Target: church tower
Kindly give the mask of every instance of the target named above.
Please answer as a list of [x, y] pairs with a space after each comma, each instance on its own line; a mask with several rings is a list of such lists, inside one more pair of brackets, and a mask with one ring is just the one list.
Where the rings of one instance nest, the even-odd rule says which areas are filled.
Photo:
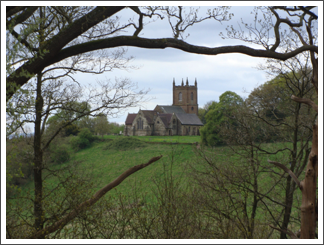
[[181, 106], [184, 110], [186, 113], [190, 113], [195, 114], [198, 116], [198, 112], [197, 85], [197, 81], [195, 78], [195, 84], [193, 85], [189, 85], [188, 81], [188, 77], [185, 84], [187, 85], [184, 85], [183, 80], [183, 78], [180, 86], [176, 86], [175, 84], [175, 80], [173, 78], [173, 106]]

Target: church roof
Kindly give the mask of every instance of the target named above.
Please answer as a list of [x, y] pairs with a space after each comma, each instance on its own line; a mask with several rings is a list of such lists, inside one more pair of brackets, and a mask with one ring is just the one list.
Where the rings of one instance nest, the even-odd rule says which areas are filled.
[[177, 118], [180, 120], [181, 124], [186, 125], [192, 125], [203, 126], [203, 124], [199, 118], [196, 114], [190, 114], [178, 113], [180, 114], [176, 114]]
[[156, 111], [152, 110], [140, 110], [143, 112], [144, 116], [149, 124], [153, 123], [154, 116], [156, 113]]
[[159, 106], [162, 110], [163, 112], [167, 114], [172, 113], [170, 114], [175, 113], [185, 113], [185, 112], [181, 106], [176, 106], [160, 105], [156, 105]]
[[137, 114], [138, 113], [132, 114], [133, 113], [129, 114], [128, 115], [126, 119], [125, 124], [126, 125], [132, 125], [133, 122]]
[[159, 118], [160, 117], [166, 128], [169, 128], [169, 124], [171, 120], [173, 114], [167, 113], [168, 114], [162, 113], [158, 114]]

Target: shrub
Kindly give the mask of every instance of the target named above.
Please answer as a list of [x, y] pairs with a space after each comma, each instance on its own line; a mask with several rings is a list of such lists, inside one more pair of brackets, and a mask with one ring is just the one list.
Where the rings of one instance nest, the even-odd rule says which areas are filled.
[[78, 150], [83, 149], [91, 145], [91, 143], [97, 140], [99, 140], [99, 137], [92, 135], [91, 131], [87, 128], [82, 128], [84, 129], [81, 129], [77, 137], [75, 137], [71, 138], [70, 143], [71, 145], [74, 150]]
[[65, 145], [61, 145], [63, 146], [59, 146], [52, 152], [50, 157], [51, 157], [52, 162], [54, 162], [56, 164], [61, 164], [68, 161], [70, 159], [70, 155]]
[[63, 131], [64, 131], [64, 136], [77, 135], [80, 131], [78, 126], [76, 125], [72, 124], [67, 126], [66, 126]]
[[89, 146], [90, 144], [89, 140], [85, 138], [81, 138], [79, 136], [71, 138], [70, 143], [72, 148], [77, 151], [78, 150], [83, 149]]
[[81, 129], [78, 135], [78, 137], [80, 137], [82, 139], [86, 139], [90, 142], [88, 143], [91, 143], [99, 139], [100, 138], [96, 136], [91, 133], [91, 132], [88, 128], [85, 128]]

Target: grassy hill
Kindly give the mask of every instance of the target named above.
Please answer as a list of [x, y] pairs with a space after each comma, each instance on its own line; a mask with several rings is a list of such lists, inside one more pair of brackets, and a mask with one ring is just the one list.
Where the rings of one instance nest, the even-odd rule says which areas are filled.
[[[199, 142], [200, 136], [173, 136], [168, 137], [158, 136], [133, 137], [108, 135], [103, 137], [105, 141], [95, 142], [92, 146], [74, 153], [69, 161], [63, 164], [55, 166], [56, 169], [62, 169], [72, 165], [77, 165], [78, 173], [85, 175], [87, 179], [91, 180], [93, 184], [92, 191], [94, 193], [108, 183], [112, 181], [129, 168], [136, 165], [148, 162], [153, 157], [162, 155], [163, 156], [160, 160], [132, 175], [125, 180], [117, 187], [115, 191], [108, 193], [107, 197], [116, 195], [116, 190], [126, 195], [132, 192], [135, 185], [142, 191], [148, 193], [152, 192], [152, 180], [155, 178], [160, 178], [164, 172], [164, 168], [170, 168], [172, 164], [172, 174], [176, 177], [188, 178], [184, 174], [186, 163], [195, 163], [197, 157], [194, 152], [195, 142]], [[217, 156], [217, 160], [220, 164], [230, 162], [240, 162], [240, 156], [234, 155], [230, 149], [226, 147], [216, 147], [212, 150]], [[46, 185], [54, 187], [58, 185], [60, 180], [54, 177], [46, 179]], [[30, 191], [34, 188], [31, 182], [21, 187], [25, 191]], [[273, 144], [269, 144], [269, 149], [280, 147]], [[268, 176], [265, 172], [263, 182], [267, 183]], [[175, 144], [163, 144], [165, 143], [177, 143]]]
[[[105, 185], [112, 181], [129, 168], [136, 165], [148, 162], [153, 157], [162, 155], [163, 156], [160, 160], [132, 175], [122, 182], [114, 191], [106, 194], [108, 199], [110, 195], [115, 196], [117, 191], [127, 195], [132, 192], [135, 185], [140, 188], [143, 192], [151, 192], [153, 178], [159, 178], [164, 171], [163, 167], [168, 167], [173, 160], [173, 167], [172, 171], [175, 176], [180, 176], [183, 172], [183, 164], [194, 158], [193, 145], [183, 145], [180, 143], [192, 143], [198, 141], [200, 137], [166, 137], [164, 140], [163, 137], [142, 137], [108, 136], [104, 136], [105, 141], [101, 142], [95, 142], [92, 146], [73, 153], [71, 159], [66, 163], [53, 167], [56, 169], [63, 169], [72, 165], [77, 165], [78, 173], [83, 175], [93, 182], [92, 194], [94, 193]], [[60, 180], [54, 176], [46, 179], [46, 184], [49, 188], [57, 186]], [[23, 191], [31, 191], [33, 188], [33, 183], [30, 182], [22, 187]], [[153, 144], [147, 143], [144, 141], [153, 142], [176, 142], [181, 144]]]
[[[194, 165], [197, 170], [205, 168], [200, 163], [201, 159], [195, 153], [196, 146], [195, 142], [199, 142], [199, 136], [154, 137], [150, 136], [146, 137], [104, 136], [103, 140], [94, 142], [91, 147], [73, 153], [71, 158], [68, 162], [58, 165], [54, 165], [55, 169], [64, 171], [72, 166], [76, 166], [74, 174], [72, 169], [72, 174], [84, 177], [87, 186], [91, 185], [91, 188], [85, 189], [80, 186], [78, 187], [81, 192], [76, 195], [76, 198], [88, 198], [101, 188], [115, 179], [121, 174], [132, 166], [148, 162], [153, 157], [162, 155], [163, 156], [160, 160], [141, 170], [135, 173], [126, 179], [118, 186], [113, 190], [107, 193], [103, 198], [108, 200], [117, 197], [120, 193], [127, 197], [133, 195], [136, 190], [140, 195], [145, 193], [145, 203], [156, 202], [154, 192], [157, 188], [156, 183], [162, 180], [163, 175], [168, 174], [172, 168], [172, 175], [175, 180], [180, 180], [180, 185], [192, 182], [186, 173], [188, 163]], [[241, 155], [235, 154], [227, 147], [214, 147], [206, 150], [216, 159], [218, 164], [223, 165], [227, 164], [239, 167], [244, 160]], [[260, 188], [268, 189], [271, 185], [272, 181], [271, 176], [267, 170], [258, 177]], [[45, 188], [52, 189], [58, 187], [61, 180], [54, 175], [47, 178], [44, 184]], [[273, 191], [275, 198], [284, 196], [284, 191], [283, 186], [278, 186]], [[283, 143], [267, 144], [267, 149], [273, 151], [283, 147]], [[32, 192], [34, 183], [30, 182], [22, 187], [23, 192]], [[258, 221], [266, 220], [263, 213], [259, 208], [260, 213], [257, 217]], [[274, 158], [271, 155], [271, 160], [283, 159], [283, 153], [281, 152]], [[265, 155], [260, 157], [264, 164], [269, 156]], [[293, 208], [293, 214], [299, 211], [295, 208]], [[45, 171], [44, 176], [51, 173]], [[71, 171], [67, 171], [66, 175], [71, 174]], [[252, 199], [249, 193], [248, 199]], [[282, 207], [277, 206], [278, 210]], [[251, 206], [246, 209], [250, 210]]]

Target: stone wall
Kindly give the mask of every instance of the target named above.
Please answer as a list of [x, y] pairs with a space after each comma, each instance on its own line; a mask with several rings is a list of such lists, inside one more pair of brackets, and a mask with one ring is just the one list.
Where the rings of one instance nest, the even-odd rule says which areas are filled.
[[167, 135], [166, 133], [166, 129], [163, 122], [159, 116], [158, 116], [155, 121], [154, 126], [154, 130], [153, 135], [159, 136], [163, 136]]
[[[132, 135], [139, 136], [148, 136], [152, 135], [152, 130], [151, 125], [149, 125], [146, 119], [143, 114], [139, 112], [136, 116], [134, 120], [132, 125], [134, 128], [134, 134]], [[137, 124], [139, 119], [141, 119], [143, 122], [143, 129], [138, 128], [138, 126]]]
[[133, 129], [132, 125], [125, 125], [124, 131], [124, 135], [127, 136], [133, 136]]
[[181, 125], [180, 134], [178, 134], [183, 136], [188, 135], [200, 135], [199, 129], [200, 131], [201, 126], [184, 125]]

